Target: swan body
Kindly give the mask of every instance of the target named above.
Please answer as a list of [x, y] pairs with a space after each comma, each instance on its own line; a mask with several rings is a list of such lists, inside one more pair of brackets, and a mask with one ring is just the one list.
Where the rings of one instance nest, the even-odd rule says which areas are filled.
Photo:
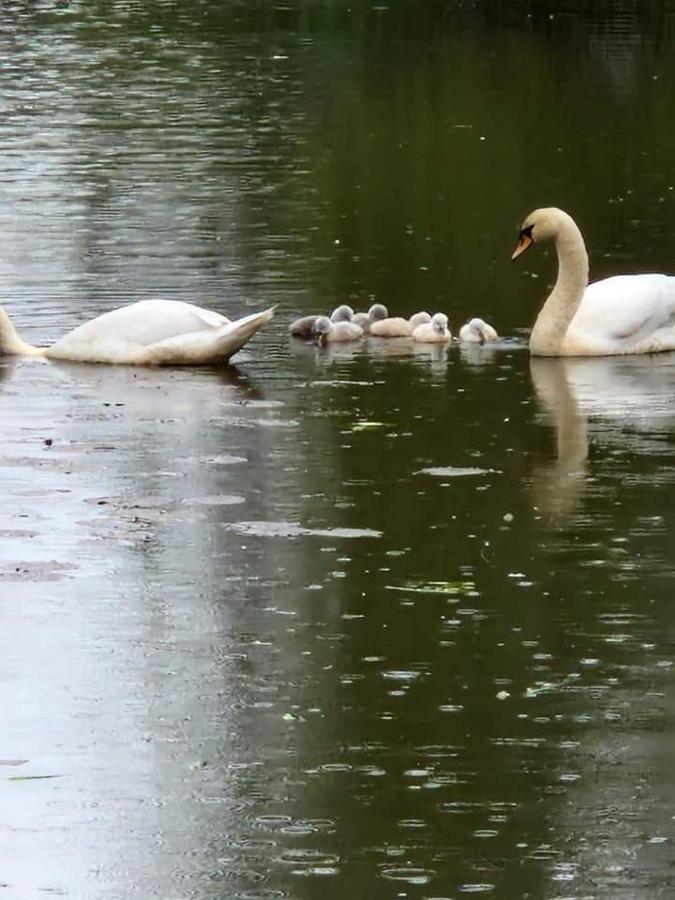
[[158, 300], [144, 300], [105, 313], [74, 329], [50, 347], [38, 348], [22, 342], [6, 313], [0, 309], [0, 354], [28, 355], [79, 362], [138, 365], [198, 365], [227, 362], [273, 315], [273, 308], [231, 321], [221, 314], [180, 301]]
[[422, 343], [447, 343], [451, 338], [451, 333], [448, 327], [448, 317], [443, 313], [436, 313], [431, 318], [431, 322], [419, 324], [413, 331], [412, 336], [414, 341]]
[[370, 327], [370, 334], [374, 336], [385, 337], [410, 337], [418, 325], [431, 322], [431, 316], [426, 312], [419, 312], [407, 319], [400, 317], [390, 317], [382, 319], [372, 323]]
[[[290, 324], [289, 329], [290, 334], [297, 337], [311, 337], [313, 333], [313, 328], [317, 319], [319, 318], [319, 314], [303, 316], [297, 319]], [[331, 314], [330, 319], [335, 322], [342, 321], [350, 321], [354, 316], [354, 312], [352, 308], [345, 303], [335, 308]]]
[[464, 342], [468, 342], [484, 344], [498, 339], [498, 334], [493, 327], [480, 318], [472, 318], [459, 330], [459, 339]]
[[658, 274], [625, 275], [611, 277], [588, 285], [588, 256], [582, 235], [574, 220], [566, 213], [556, 208], [543, 208], [532, 212], [523, 223], [513, 259], [524, 252], [536, 241], [555, 240], [559, 269], [556, 285], [540, 311], [530, 336], [530, 352], [537, 356], [600, 356], [652, 353], [675, 350], [675, 277]]
[[315, 337], [320, 344], [356, 341], [363, 337], [364, 331], [359, 325], [355, 324], [351, 321], [342, 321], [334, 322], [326, 316], [320, 316], [315, 323], [313, 331]]

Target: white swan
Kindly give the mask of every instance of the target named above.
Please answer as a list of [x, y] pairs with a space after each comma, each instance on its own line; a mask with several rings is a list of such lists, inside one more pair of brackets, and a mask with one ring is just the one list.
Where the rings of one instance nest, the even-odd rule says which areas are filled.
[[483, 344], [498, 340], [498, 334], [495, 329], [481, 318], [472, 318], [462, 326], [459, 332], [459, 337], [460, 341], [471, 343], [478, 343]]
[[513, 259], [525, 252], [533, 243], [555, 239], [559, 266], [558, 278], [553, 290], [540, 311], [530, 336], [530, 352], [538, 356], [597, 356], [653, 353], [675, 349], [675, 278], [660, 274], [648, 274], [615, 276], [588, 285], [588, 256], [580, 230], [568, 214], [557, 208], [545, 208], [532, 211], [523, 224]]
[[448, 327], [448, 317], [443, 313], [435, 313], [432, 318], [430, 323], [423, 323], [417, 326], [412, 333], [412, 337], [415, 342], [424, 343], [447, 343], [451, 338], [451, 333]]
[[25, 343], [18, 335], [8, 315], [0, 308], [0, 354], [42, 356], [47, 358], [81, 362], [138, 365], [198, 365], [227, 362], [273, 315], [273, 308], [232, 321], [218, 313], [180, 301], [158, 300], [144, 300], [105, 313], [74, 329], [50, 347], [42, 348]]

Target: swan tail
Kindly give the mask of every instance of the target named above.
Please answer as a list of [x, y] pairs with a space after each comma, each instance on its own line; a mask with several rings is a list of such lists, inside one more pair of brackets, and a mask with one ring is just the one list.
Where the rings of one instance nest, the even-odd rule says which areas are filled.
[[140, 362], [149, 365], [188, 365], [218, 363], [225, 363], [236, 353], [265, 325], [273, 318], [275, 306], [264, 311], [248, 315], [227, 324], [215, 330], [199, 331], [170, 338], [147, 347]]

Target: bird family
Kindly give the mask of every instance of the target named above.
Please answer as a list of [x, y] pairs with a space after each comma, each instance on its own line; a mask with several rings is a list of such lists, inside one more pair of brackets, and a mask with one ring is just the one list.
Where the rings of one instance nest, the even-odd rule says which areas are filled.
[[[583, 237], [572, 216], [554, 207], [535, 209], [523, 222], [513, 260], [537, 243], [554, 242], [558, 259], [558, 276], [553, 289], [541, 307], [528, 340], [531, 354], [537, 356], [602, 356], [628, 354], [645, 354], [675, 350], [675, 277], [662, 274], [617, 275], [589, 284], [588, 256]], [[182, 301], [145, 300], [109, 311], [76, 328], [49, 347], [34, 347], [21, 339], [7, 314], [0, 308], [0, 355], [26, 355], [83, 362], [137, 365], [202, 365], [226, 362], [273, 318], [273, 308], [232, 321], [219, 313]], [[350, 307], [342, 304], [330, 315], [305, 316], [290, 325], [292, 335], [315, 338], [319, 344], [359, 340], [366, 335], [383, 338], [406, 337], [420, 343], [447, 343], [451, 338], [446, 314], [419, 312], [407, 319], [390, 315], [384, 304], [376, 303], [365, 313], [354, 313]], [[498, 339], [495, 330], [481, 319], [473, 318], [459, 332], [459, 340], [483, 344]]]

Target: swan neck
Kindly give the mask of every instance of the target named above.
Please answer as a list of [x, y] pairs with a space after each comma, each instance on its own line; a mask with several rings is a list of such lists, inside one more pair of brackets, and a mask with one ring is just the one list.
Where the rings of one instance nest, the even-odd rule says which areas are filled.
[[19, 336], [14, 326], [9, 317], [4, 310], [0, 309], [0, 356], [5, 355], [23, 355], [40, 356], [44, 355], [44, 350], [33, 346], [23, 341]]
[[556, 238], [556, 248], [558, 260], [558, 276], [554, 287], [538, 316], [531, 334], [530, 343], [531, 352], [536, 355], [558, 355], [561, 351], [566, 333], [579, 307], [588, 283], [589, 268], [587, 251], [580, 231], [571, 218], [566, 217], [560, 224]]

